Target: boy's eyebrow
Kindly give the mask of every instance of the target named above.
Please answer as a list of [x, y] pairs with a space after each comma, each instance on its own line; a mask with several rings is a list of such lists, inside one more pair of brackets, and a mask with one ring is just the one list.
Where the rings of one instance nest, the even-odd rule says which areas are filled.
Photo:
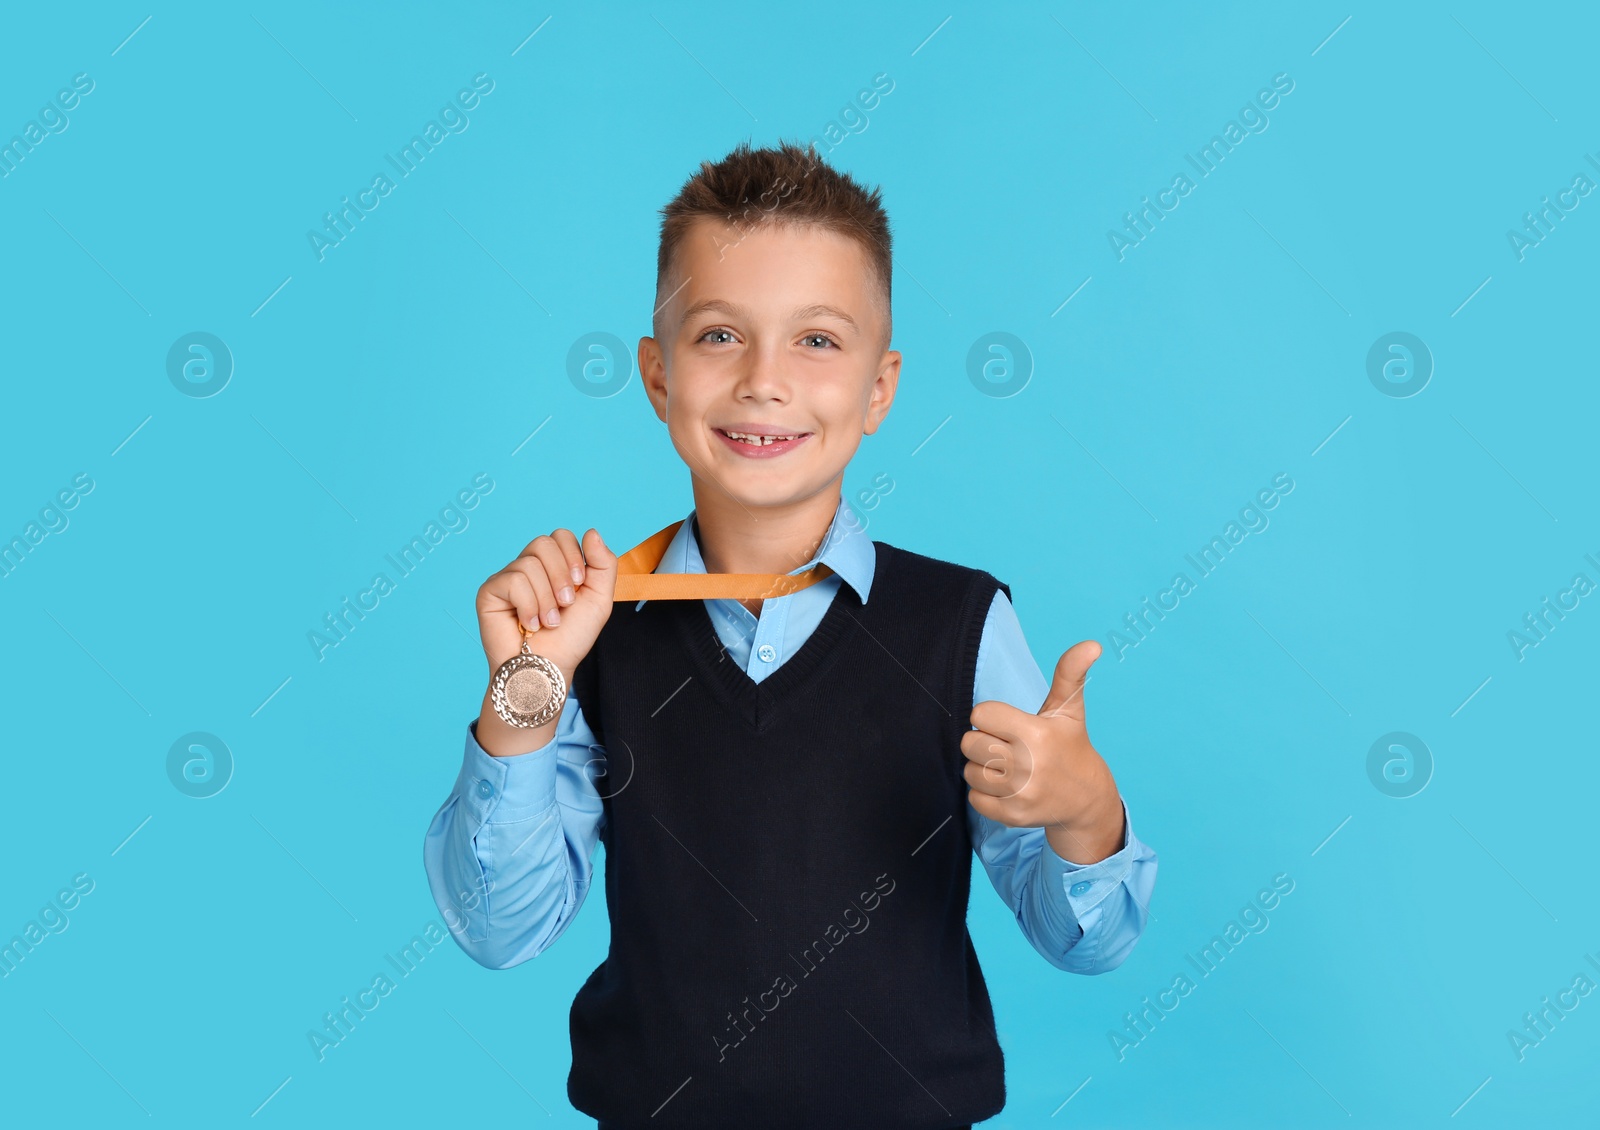
[[[679, 326], [686, 324], [695, 317], [703, 313], [717, 312], [736, 317], [750, 318], [750, 312], [743, 306], [723, 299], [711, 298], [696, 303], [685, 310]], [[796, 320], [825, 316], [835, 318], [845, 323], [853, 333], [860, 334], [860, 329], [856, 321], [842, 309], [826, 304], [811, 304], [796, 309], [791, 314], [791, 318]]]

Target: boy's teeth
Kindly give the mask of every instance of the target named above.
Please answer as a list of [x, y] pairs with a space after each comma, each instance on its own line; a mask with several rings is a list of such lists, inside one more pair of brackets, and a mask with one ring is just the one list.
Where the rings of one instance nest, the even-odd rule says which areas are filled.
[[728, 431], [724, 434], [750, 444], [769, 445], [774, 442], [797, 438], [797, 436], [758, 436]]

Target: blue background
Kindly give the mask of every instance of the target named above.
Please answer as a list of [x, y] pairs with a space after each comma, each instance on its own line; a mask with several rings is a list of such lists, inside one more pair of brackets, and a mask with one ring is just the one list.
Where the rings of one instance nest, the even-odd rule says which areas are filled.
[[[95, 485], [0, 583], [6, 759], [0, 942], [17, 935], [80, 872], [95, 887], [0, 984], [0, 1105], [9, 1124], [320, 1126], [523, 1119], [592, 1126], [566, 1103], [567, 1005], [608, 944], [601, 890], [553, 951], [509, 972], [480, 969], [447, 940], [319, 1063], [306, 1036], [438, 916], [421, 871], [422, 832], [453, 781], [487, 675], [473, 617], [475, 588], [538, 532], [593, 525], [621, 549], [689, 511], [689, 479], [633, 374], [614, 397], [574, 383], [568, 350], [592, 332], [634, 344], [650, 327], [659, 210], [702, 160], [851, 122], [826, 159], [883, 190], [896, 233], [895, 340], [906, 361], [895, 409], [846, 473], [846, 493], [877, 539], [991, 571], [1009, 584], [1040, 666], [1085, 637], [1108, 646], [1090, 674], [1089, 725], [1161, 866], [1148, 931], [1123, 967], [1091, 979], [1048, 967], [977, 871], [970, 919], [1008, 1058], [1009, 1104], [990, 1126], [1567, 1126], [1594, 1119], [1600, 997], [1589, 996], [1519, 1059], [1506, 1034], [1600, 959], [1593, 823], [1597, 595], [1519, 656], [1507, 634], [1600, 558], [1592, 453], [1600, 196], [1585, 198], [1519, 259], [1506, 234], [1600, 159], [1591, 16], [1468, 3], [1331, 7], [927, 9], [818, 3], [786, 18], [727, 3], [594, 11], [495, 5], [329, 11], [310, 5], [15, 8], [6, 13], [0, 139], [11, 137], [80, 72], [95, 88], [0, 184], [5, 269], [0, 539], [18, 537], [79, 473]], [[470, 119], [320, 260], [307, 237], [479, 72], [495, 82]], [[1107, 235], [1283, 73], [1296, 85], [1251, 135], [1120, 260]], [[319, 657], [307, 637], [482, 472], [496, 486], [345, 640]], [[1222, 964], [1120, 1059], [1109, 1037], [1280, 872], [1295, 888]], [[1164, 620], [1119, 658], [1110, 634], [1282, 472], [1296, 487]], [[198, 330], [226, 343], [228, 384], [207, 398], [169, 377], [168, 352]], [[1369, 376], [1368, 350], [1396, 330], [1425, 342], [1422, 391], [1404, 398]], [[194, 731], [220, 738], [209, 798], [186, 795], [168, 772], [169, 749]], [[1370, 747], [1395, 731], [1427, 746], [1384, 792], [1368, 769]], [[995, 332], [1024, 343], [999, 359], [1028, 384], [1004, 397], [967, 360]], [[863, 119], [841, 112], [882, 72], [895, 86]]]

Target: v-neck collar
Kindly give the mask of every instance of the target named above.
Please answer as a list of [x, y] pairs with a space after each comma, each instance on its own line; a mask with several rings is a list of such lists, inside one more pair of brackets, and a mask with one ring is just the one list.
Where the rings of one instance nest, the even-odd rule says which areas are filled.
[[[869, 600], [876, 560], [871, 539], [867, 537], [865, 528], [841, 495], [832, 521], [818, 552], [803, 565], [789, 571], [789, 575], [799, 574], [819, 563], [828, 565], [844, 584], [854, 588], [863, 605]], [[697, 512], [692, 509], [670, 542], [654, 572], [704, 573], [706, 569], [700, 551]], [[649, 601], [645, 597], [634, 604], [634, 611], [641, 611]], [[730, 598], [710, 598], [729, 599], [730, 606], [739, 606]]]
[[[723, 703], [743, 717], [758, 733], [767, 728], [782, 702], [798, 694], [836, 650], [835, 645], [857, 626], [862, 603], [851, 585], [840, 584], [819, 623], [794, 654], [758, 683], [728, 656], [703, 601], [674, 602], [674, 619], [681, 639], [703, 677]], [[884, 562], [881, 546], [874, 542], [875, 570], [880, 577]]]

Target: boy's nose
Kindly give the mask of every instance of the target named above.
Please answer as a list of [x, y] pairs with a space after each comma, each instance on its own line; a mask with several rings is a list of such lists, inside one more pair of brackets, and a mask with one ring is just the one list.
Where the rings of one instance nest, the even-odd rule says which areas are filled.
[[770, 397], [784, 397], [788, 390], [789, 379], [782, 360], [774, 350], [751, 350], [744, 363], [739, 378], [739, 391], [756, 393]]

